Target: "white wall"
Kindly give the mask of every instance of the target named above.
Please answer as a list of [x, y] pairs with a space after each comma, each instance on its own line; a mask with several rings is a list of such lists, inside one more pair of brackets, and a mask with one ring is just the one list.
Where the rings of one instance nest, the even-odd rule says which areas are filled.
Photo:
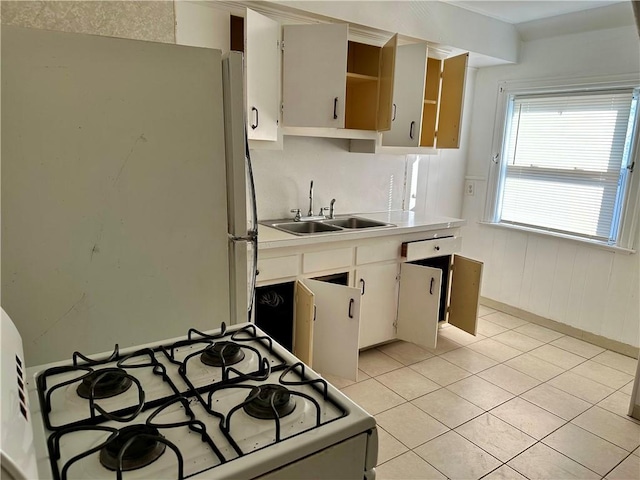
[[[576, 242], [480, 225], [485, 205], [486, 182], [476, 180], [476, 195], [464, 197], [463, 215], [470, 222], [464, 230], [464, 253], [485, 262], [482, 295], [489, 298], [580, 329], [637, 347], [640, 343], [639, 269], [637, 256], [603, 250]], [[525, 42], [521, 47], [521, 64], [479, 69], [476, 79], [467, 172], [471, 177], [488, 178], [490, 163], [498, 83], [505, 80], [590, 77], [632, 73], [640, 76], [640, 49], [636, 27], [623, 27]], [[640, 241], [636, 235], [635, 248], [640, 248]]]
[[402, 209], [405, 162], [405, 156], [349, 153], [349, 140], [297, 137], [286, 136], [283, 151], [265, 150], [251, 150], [255, 178], [259, 219], [292, 218], [291, 209], [299, 207], [304, 215], [308, 209], [309, 182], [314, 179], [314, 213], [318, 212], [320, 207], [328, 206], [332, 198], [336, 198], [336, 214], [393, 210]]

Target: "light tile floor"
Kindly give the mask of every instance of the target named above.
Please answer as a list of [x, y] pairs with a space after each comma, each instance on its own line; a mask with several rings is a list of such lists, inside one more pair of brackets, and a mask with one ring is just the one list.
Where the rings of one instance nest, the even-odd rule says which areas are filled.
[[640, 422], [627, 416], [636, 360], [486, 307], [481, 307], [478, 334], [475, 338], [451, 326], [439, 330], [438, 349], [426, 350], [412, 344], [400, 341], [361, 352], [358, 383], [329, 377], [344, 393], [376, 417], [379, 431], [378, 479], [540, 479], [557, 480], [570, 479], [640, 480]]

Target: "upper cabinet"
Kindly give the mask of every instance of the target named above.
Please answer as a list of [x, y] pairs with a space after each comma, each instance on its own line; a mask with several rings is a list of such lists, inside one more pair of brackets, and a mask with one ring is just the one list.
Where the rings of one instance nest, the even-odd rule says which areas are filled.
[[246, 10], [244, 34], [245, 42], [245, 71], [247, 96], [248, 136], [249, 140], [261, 140], [276, 141], [278, 137], [280, 86], [280, 25], [276, 21], [250, 10]]
[[278, 133], [280, 97], [280, 24], [272, 19], [248, 9], [243, 9], [241, 15], [232, 15], [229, 11], [210, 2], [176, 2], [176, 44], [220, 49], [224, 54], [231, 50], [244, 52], [247, 124], [249, 140], [278, 141]]
[[[236, 6], [231, 14], [227, 2], [176, 2], [176, 44], [222, 49], [224, 54], [230, 50], [243, 51], [245, 64], [247, 132], [252, 148], [282, 148], [282, 135], [294, 135], [349, 138], [351, 151], [367, 153], [426, 153], [424, 149], [459, 148], [461, 120], [468, 54], [442, 60], [430, 57], [426, 42], [398, 46], [398, 35], [394, 35], [382, 47], [379, 35], [363, 34], [343, 23], [281, 25], [273, 11], [266, 16], [251, 10]], [[373, 37], [376, 45], [354, 41], [354, 37], [368, 42]]]
[[343, 24], [316, 24], [312, 25], [284, 25], [283, 96], [283, 126], [297, 127], [338, 128], [378, 131], [389, 130], [391, 123], [395, 54], [397, 38], [393, 37], [382, 48], [348, 40], [348, 26]]
[[392, 122], [390, 130], [383, 135], [383, 145], [411, 147], [418, 147], [422, 120], [423, 105], [421, 100], [424, 96], [425, 84], [425, 77], [427, 69], [427, 44], [417, 43], [398, 47], [396, 57], [392, 109]]
[[403, 147], [459, 148], [460, 130], [468, 53], [444, 60], [428, 57], [428, 50], [426, 44], [412, 44], [398, 47], [397, 51], [393, 105], [393, 120], [391, 130], [383, 135], [382, 146]]
[[316, 25], [288, 25], [283, 27], [284, 52], [283, 61], [283, 122], [284, 126], [309, 127], [323, 127], [344, 128], [346, 90], [345, 75], [347, 64], [347, 44], [348, 26], [341, 24], [320, 24]]
[[442, 62], [442, 73], [441, 90], [438, 113], [438, 118], [435, 139], [433, 145], [437, 148], [458, 148], [460, 144], [460, 137], [463, 103], [465, 86], [466, 70], [468, 62], [469, 54], [467, 53], [447, 59]]

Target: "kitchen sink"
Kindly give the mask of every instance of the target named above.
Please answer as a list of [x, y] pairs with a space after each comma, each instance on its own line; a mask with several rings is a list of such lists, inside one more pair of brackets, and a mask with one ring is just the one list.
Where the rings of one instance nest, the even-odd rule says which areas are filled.
[[289, 233], [297, 235], [308, 235], [343, 232], [376, 227], [392, 227], [396, 225], [358, 217], [349, 216], [345, 217], [339, 217], [332, 219], [306, 220], [301, 221], [283, 220], [262, 221], [261, 224]]
[[316, 221], [289, 221], [287, 222], [265, 223], [267, 225], [280, 230], [295, 234], [302, 235], [314, 234], [321, 233], [341, 231], [341, 228]]
[[348, 229], [356, 229], [378, 227], [382, 227], [395, 226], [387, 223], [356, 217], [342, 217], [344, 218], [339, 218], [324, 220], [321, 223], [329, 225], [337, 226]]

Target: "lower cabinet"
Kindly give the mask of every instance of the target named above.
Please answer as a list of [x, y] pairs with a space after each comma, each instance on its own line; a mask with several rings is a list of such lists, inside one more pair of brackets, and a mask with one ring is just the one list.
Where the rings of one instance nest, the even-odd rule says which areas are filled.
[[293, 353], [304, 362], [322, 374], [329, 374], [356, 381], [358, 368], [358, 343], [360, 320], [361, 290], [355, 288], [319, 280], [303, 279], [297, 281], [295, 287], [295, 313]]
[[[322, 374], [328, 374], [356, 381], [359, 350], [397, 339], [401, 339], [430, 349], [437, 348], [438, 322], [445, 321], [475, 336], [477, 329], [477, 318], [483, 263], [456, 254], [461, 250], [461, 238], [453, 232], [449, 235], [411, 241], [388, 240], [318, 251], [287, 252], [284, 256], [261, 258], [258, 262], [261, 283], [281, 279], [281, 283], [257, 287], [255, 323], [293, 352], [298, 358]], [[303, 278], [314, 274], [322, 277]]]
[[364, 348], [394, 339], [396, 335], [395, 326], [398, 302], [398, 279], [399, 267], [398, 262], [390, 263], [358, 266], [356, 270], [356, 285], [360, 288], [361, 298], [361, 315], [359, 341], [359, 348]]
[[292, 351], [293, 345], [293, 338], [294, 298], [295, 282], [285, 282], [256, 288], [255, 297], [255, 324], [289, 351]]
[[[429, 266], [430, 262], [420, 259], [401, 264], [397, 326], [397, 338], [414, 343], [426, 348], [434, 349], [437, 345], [438, 324], [441, 319], [473, 335], [477, 334], [477, 316], [483, 263], [456, 254], [445, 257], [445, 268], [441, 267], [443, 262], [433, 261], [434, 266]], [[443, 257], [432, 257], [431, 260], [441, 260]]]

